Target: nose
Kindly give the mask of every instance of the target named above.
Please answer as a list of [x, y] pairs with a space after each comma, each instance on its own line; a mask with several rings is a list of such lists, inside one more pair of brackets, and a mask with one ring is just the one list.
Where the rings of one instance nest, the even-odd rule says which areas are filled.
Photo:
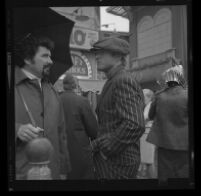
[[51, 58], [49, 56], [48, 60], [48, 64], [53, 64], [53, 62]]

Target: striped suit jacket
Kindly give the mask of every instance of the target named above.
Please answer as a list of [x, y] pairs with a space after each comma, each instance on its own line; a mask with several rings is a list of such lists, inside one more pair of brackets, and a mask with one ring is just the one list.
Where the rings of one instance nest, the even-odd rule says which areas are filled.
[[144, 103], [143, 93], [139, 85], [130, 73], [125, 70], [123, 66], [118, 66], [109, 73], [107, 81], [104, 86], [98, 102], [96, 111], [98, 119], [99, 125], [98, 138], [92, 142], [92, 146], [95, 152], [94, 155], [94, 161], [96, 172], [98, 178], [113, 179], [122, 179], [135, 178], [140, 162], [140, 149], [139, 140], [145, 130], [143, 111]]

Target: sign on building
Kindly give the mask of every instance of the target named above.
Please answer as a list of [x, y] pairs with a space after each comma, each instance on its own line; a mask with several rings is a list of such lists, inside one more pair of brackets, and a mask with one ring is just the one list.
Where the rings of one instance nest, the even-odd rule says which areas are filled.
[[70, 46], [71, 48], [82, 49], [87, 49], [87, 50], [91, 48], [94, 42], [98, 41], [98, 32], [96, 31], [91, 30], [77, 27], [74, 27], [71, 34], [70, 42]]
[[73, 64], [73, 66], [69, 69], [68, 73], [69, 72], [76, 76], [77, 78], [82, 79], [88, 79], [92, 78], [92, 71], [91, 66], [86, 56], [81, 53], [82, 52], [76, 51], [71, 51], [71, 56]]

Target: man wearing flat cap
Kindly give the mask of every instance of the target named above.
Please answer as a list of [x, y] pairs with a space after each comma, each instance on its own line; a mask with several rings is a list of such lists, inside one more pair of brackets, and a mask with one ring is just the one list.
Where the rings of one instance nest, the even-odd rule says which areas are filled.
[[99, 125], [98, 138], [92, 142], [92, 147], [94, 151], [94, 163], [96, 170], [97, 179], [134, 179], [136, 176], [140, 162], [140, 142], [139, 140], [145, 130], [143, 112], [144, 104], [143, 93], [141, 88], [133, 76], [125, 70], [125, 58], [129, 51], [129, 44], [124, 40], [112, 37], [96, 42], [91, 50], [95, 52], [98, 70], [103, 72], [106, 74], [107, 80], [103, 88], [96, 110]]

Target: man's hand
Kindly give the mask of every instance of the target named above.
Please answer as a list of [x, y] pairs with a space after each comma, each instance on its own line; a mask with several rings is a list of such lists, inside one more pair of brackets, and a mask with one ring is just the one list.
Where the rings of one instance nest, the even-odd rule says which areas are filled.
[[107, 160], [107, 158], [102, 151], [100, 151], [99, 143], [101, 139], [102, 141], [102, 137], [101, 137], [99, 138], [98, 138], [92, 141], [91, 143], [91, 147], [94, 154], [99, 152], [103, 159], [106, 160]]
[[30, 124], [25, 124], [27, 125], [22, 125], [20, 126], [18, 131], [17, 133], [17, 137], [21, 140], [25, 142], [31, 141], [33, 139], [38, 137], [40, 131], [44, 131], [44, 130], [38, 127], [34, 127], [34, 126]]
[[91, 142], [93, 151], [93, 153], [95, 153], [99, 152], [101, 155], [103, 159], [107, 160], [108, 155], [109, 156], [111, 156], [112, 152], [111, 145], [111, 134], [107, 133], [105, 134], [104, 134]]
[[105, 154], [103, 155], [109, 156], [111, 152], [111, 148], [110, 147], [111, 143], [110, 136], [109, 134], [105, 134], [100, 137], [99, 138], [99, 145], [100, 151], [101, 151]]

